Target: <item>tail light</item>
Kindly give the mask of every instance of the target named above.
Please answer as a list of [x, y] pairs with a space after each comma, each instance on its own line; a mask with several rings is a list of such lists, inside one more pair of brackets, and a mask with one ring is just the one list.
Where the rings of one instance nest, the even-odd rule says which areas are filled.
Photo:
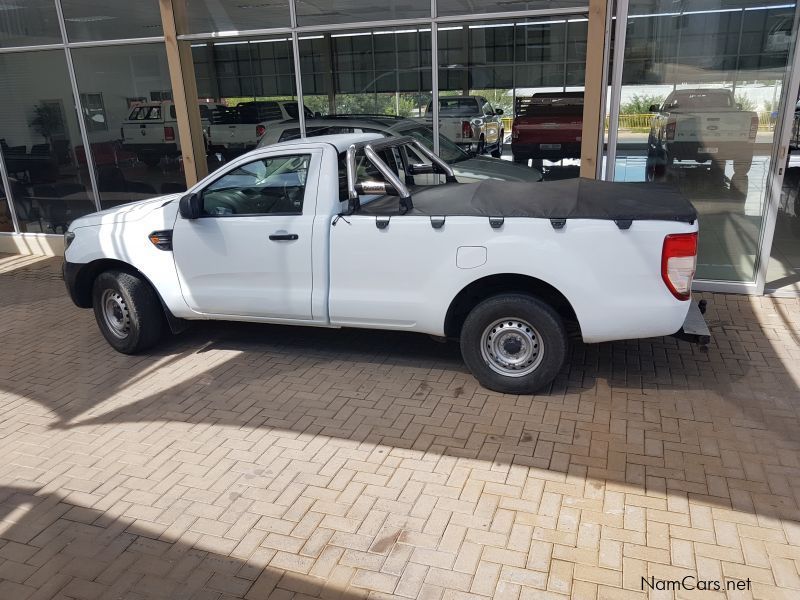
[[661, 272], [663, 281], [674, 296], [678, 299], [684, 301], [689, 299], [691, 295], [691, 288], [696, 269], [697, 247], [698, 233], [694, 232], [689, 234], [672, 234], [665, 237], [662, 251]]
[[257, 138], [259, 138], [264, 135], [266, 131], [266, 127], [263, 125], [257, 125], [256, 128], [256, 134]]
[[164, 129], [164, 137], [165, 141], [174, 141], [175, 139], [175, 132], [173, 127], [169, 126], [165, 126]]
[[515, 123], [512, 127], [512, 139], [518, 139], [519, 137], [519, 132], [518, 128], [516, 124]]
[[667, 140], [675, 140], [676, 124], [676, 120], [671, 120], [667, 122], [665, 130], [665, 135]]
[[463, 138], [472, 138], [473, 134], [471, 123], [468, 121], [462, 121], [461, 128], [461, 133]]
[[750, 140], [755, 140], [757, 133], [759, 125], [759, 119], [756, 115], [751, 118], [751, 125], [749, 135]]

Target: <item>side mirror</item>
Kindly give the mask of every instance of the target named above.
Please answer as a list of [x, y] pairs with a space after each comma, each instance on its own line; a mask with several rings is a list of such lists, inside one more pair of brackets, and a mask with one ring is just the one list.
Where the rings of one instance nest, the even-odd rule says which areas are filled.
[[654, 105], [650, 105], [649, 109], [648, 109], [650, 113], [655, 113], [659, 112], [660, 107], [658, 105], [652, 104]]
[[182, 197], [179, 202], [179, 212], [182, 218], [192, 220], [199, 218], [201, 214], [202, 202], [202, 198], [200, 194], [196, 193], [190, 193], [192, 194], [187, 194]]
[[739, 111], [743, 110], [743, 105], [740, 103], [736, 103], [736, 106]]
[[504, 114], [504, 111], [501, 109], [496, 109], [495, 112], [496, 115], [500, 116]]
[[322, 118], [322, 113], [318, 111], [314, 112], [314, 118]]

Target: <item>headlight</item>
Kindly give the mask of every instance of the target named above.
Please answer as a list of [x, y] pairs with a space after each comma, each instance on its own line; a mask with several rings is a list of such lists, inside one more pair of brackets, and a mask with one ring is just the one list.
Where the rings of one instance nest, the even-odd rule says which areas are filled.
[[73, 241], [75, 237], [75, 233], [72, 231], [68, 231], [64, 233], [64, 247], [65, 251], [66, 251]]

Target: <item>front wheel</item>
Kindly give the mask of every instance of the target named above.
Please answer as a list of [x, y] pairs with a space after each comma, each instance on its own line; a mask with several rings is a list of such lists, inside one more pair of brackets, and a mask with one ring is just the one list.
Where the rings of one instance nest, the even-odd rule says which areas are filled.
[[515, 394], [532, 394], [551, 383], [565, 362], [568, 344], [566, 330], [560, 317], [552, 307], [538, 299], [524, 294], [508, 294], [490, 298], [480, 303], [469, 313], [461, 332], [461, 350], [464, 361], [473, 374], [484, 387], [499, 392]]
[[157, 295], [148, 282], [136, 275], [121, 271], [107, 271], [100, 274], [94, 282], [92, 298], [95, 317], [102, 334], [114, 349], [125, 354], [133, 354], [149, 348], [156, 344], [162, 332], [163, 324], [163, 315]]

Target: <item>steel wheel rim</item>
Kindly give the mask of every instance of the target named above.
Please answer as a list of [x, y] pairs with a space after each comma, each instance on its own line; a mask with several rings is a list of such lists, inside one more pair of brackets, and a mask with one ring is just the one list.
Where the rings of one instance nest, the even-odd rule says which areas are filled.
[[491, 323], [484, 331], [481, 337], [481, 351], [482, 357], [488, 366], [495, 372], [501, 375], [511, 377], [523, 377], [535, 371], [542, 362], [544, 355], [544, 345], [538, 330], [526, 321], [518, 318], [503, 318]]
[[124, 299], [120, 293], [115, 290], [109, 289], [103, 292], [101, 299], [101, 311], [103, 316], [104, 322], [111, 334], [120, 339], [124, 339], [129, 335], [130, 329], [130, 312]]

